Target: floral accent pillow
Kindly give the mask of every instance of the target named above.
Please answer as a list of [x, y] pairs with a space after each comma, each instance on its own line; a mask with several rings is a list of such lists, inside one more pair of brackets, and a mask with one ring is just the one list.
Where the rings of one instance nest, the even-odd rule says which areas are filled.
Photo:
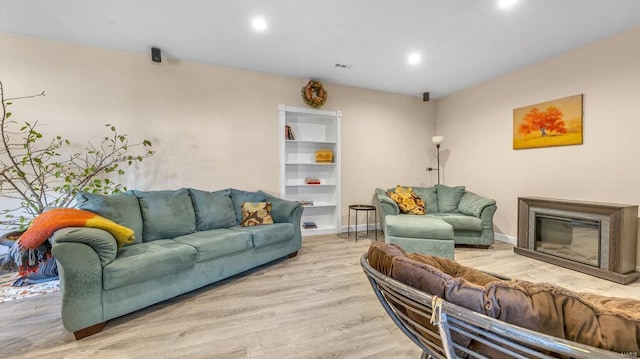
[[399, 185], [392, 191], [387, 192], [387, 195], [397, 203], [401, 213], [406, 214], [413, 214], [418, 215], [427, 213], [424, 200], [417, 196], [411, 187], [403, 187]]
[[241, 208], [242, 220], [240, 225], [245, 227], [252, 226], [273, 224], [274, 222], [272, 217], [270, 213], [271, 212], [272, 204], [269, 202], [244, 202]]

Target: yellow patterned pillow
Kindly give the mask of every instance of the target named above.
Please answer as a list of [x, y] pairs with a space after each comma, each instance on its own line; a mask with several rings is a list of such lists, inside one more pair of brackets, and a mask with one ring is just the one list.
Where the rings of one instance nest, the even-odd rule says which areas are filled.
[[403, 187], [399, 185], [393, 191], [387, 192], [387, 195], [397, 203], [401, 213], [408, 214], [426, 214], [425, 203], [421, 198], [414, 193], [412, 187]]
[[246, 227], [250, 226], [265, 225], [274, 223], [273, 219], [270, 213], [272, 205], [270, 202], [246, 202], [242, 204], [241, 210], [242, 218], [241, 225]]

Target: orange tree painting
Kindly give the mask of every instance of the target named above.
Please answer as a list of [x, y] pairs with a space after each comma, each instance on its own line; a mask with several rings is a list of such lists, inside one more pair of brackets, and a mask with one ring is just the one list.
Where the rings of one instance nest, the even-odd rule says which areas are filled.
[[569, 97], [520, 108], [514, 110], [514, 127], [513, 148], [517, 149], [578, 144], [582, 144], [582, 95], [577, 95]]

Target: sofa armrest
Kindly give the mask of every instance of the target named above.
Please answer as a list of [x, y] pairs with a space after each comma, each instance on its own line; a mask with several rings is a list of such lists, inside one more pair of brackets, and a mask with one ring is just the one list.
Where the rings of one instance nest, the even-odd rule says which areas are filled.
[[466, 192], [462, 197], [458, 205], [458, 209], [460, 213], [467, 215], [476, 217], [480, 217], [483, 211], [486, 207], [491, 206], [496, 204], [495, 200], [480, 196], [474, 193], [470, 192]]
[[285, 200], [271, 195], [267, 193], [262, 191], [257, 191], [265, 196], [266, 200], [272, 204], [271, 214], [275, 222], [279, 223], [286, 222], [292, 223], [294, 220], [294, 215], [297, 208], [303, 206], [300, 202]]
[[82, 227], [66, 227], [55, 232], [50, 239], [52, 247], [62, 243], [80, 243], [89, 246], [97, 254], [102, 268], [112, 262], [116, 258], [117, 250], [117, 243], [114, 237], [108, 232], [102, 229]]
[[82, 233], [85, 228], [70, 227], [56, 231], [50, 239], [52, 246], [52, 253], [57, 262], [61, 283], [63, 287], [61, 303], [61, 316], [63, 325], [68, 331], [75, 332], [90, 327], [96, 324], [104, 322], [102, 298], [103, 290], [103, 260], [110, 258], [108, 247], [116, 251], [116, 240], [112, 237], [107, 240], [106, 236], [99, 234], [95, 236], [90, 233], [103, 232], [110, 236], [109, 232], [91, 228], [89, 233]]
[[400, 214], [399, 208], [396, 202], [387, 195], [386, 191], [376, 187], [375, 194], [380, 204], [381, 209], [384, 215], [396, 215]]

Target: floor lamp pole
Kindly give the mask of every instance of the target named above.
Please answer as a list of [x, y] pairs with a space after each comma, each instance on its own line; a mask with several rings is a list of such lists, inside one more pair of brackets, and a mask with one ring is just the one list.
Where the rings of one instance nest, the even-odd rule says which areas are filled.
[[440, 151], [440, 144], [436, 144], [437, 152], [437, 170], [436, 168], [437, 174], [437, 183], [440, 184], [440, 161], [439, 157]]
[[426, 171], [436, 171], [438, 172], [437, 183], [440, 184], [440, 144], [443, 142], [444, 138], [443, 136], [433, 136], [432, 138], [432, 142], [436, 145], [437, 153], [437, 168], [428, 167]]

